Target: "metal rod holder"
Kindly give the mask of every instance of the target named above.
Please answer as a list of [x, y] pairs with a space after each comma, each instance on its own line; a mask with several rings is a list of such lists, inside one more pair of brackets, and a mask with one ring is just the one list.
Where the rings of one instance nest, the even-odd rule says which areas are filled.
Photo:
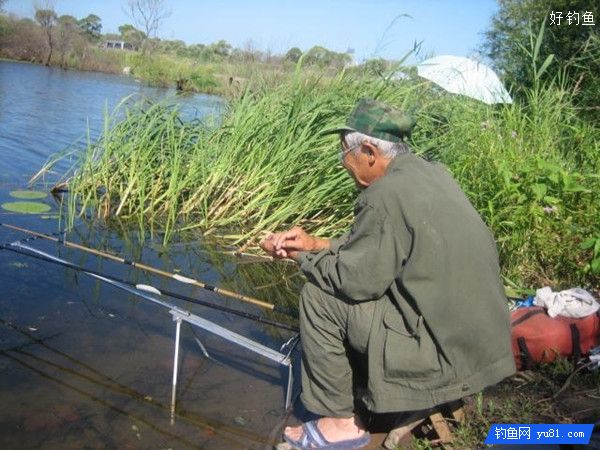
[[[285, 406], [286, 410], [290, 406], [291, 402], [293, 383], [293, 367], [290, 355], [298, 341], [294, 336], [283, 347], [289, 349], [286, 355], [213, 323], [194, 314], [174, 308], [170, 310], [176, 325], [176, 332], [173, 371], [173, 382], [171, 404], [171, 424], [174, 424], [179, 352], [181, 323], [183, 321], [220, 336], [226, 340], [237, 344], [249, 350], [288, 368], [287, 383], [285, 393]], [[200, 341], [196, 340], [204, 355], [212, 359]]]
[[[176, 324], [176, 331], [174, 355], [171, 406], [171, 424], [174, 424], [179, 353], [181, 326], [182, 320], [218, 336], [232, 343], [236, 344], [288, 368], [288, 376], [285, 399], [285, 407], [288, 408], [291, 402], [291, 395], [293, 376], [291, 357], [291, 353], [299, 340], [299, 335], [293, 336], [277, 351], [207, 320], [175, 305], [149, 294], [147, 290], [131, 287], [120, 281], [106, 277], [96, 273], [87, 271], [65, 260], [15, 241], [10, 246], [26, 250], [36, 255], [40, 255], [50, 261], [59, 263], [78, 270], [94, 278], [105, 282], [120, 289], [145, 299], [155, 304], [168, 308]], [[196, 341], [205, 355], [210, 357], [201, 342], [197, 339]], [[160, 295], [160, 291], [156, 290], [155, 295]], [[45, 236], [37, 233], [35, 235]], [[141, 267], [138, 263], [136, 266]], [[287, 350], [286, 354], [282, 353]], [[10, 249], [6, 246], [2, 247]]]
[[171, 425], [175, 424], [174, 423], [176, 401], [176, 392], [178, 371], [179, 349], [180, 342], [181, 318], [177, 317], [173, 317], [176, 322], [176, 332], [174, 353], [173, 372], [172, 386], [171, 407]]

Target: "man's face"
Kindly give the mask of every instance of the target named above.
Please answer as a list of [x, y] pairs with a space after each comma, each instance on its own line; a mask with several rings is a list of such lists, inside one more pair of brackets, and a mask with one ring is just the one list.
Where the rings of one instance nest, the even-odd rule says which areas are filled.
[[343, 136], [341, 136], [340, 159], [342, 165], [347, 171], [354, 180], [358, 188], [362, 188], [367, 187], [361, 183], [357, 177], [357, 175], [360, 171], [360, 161], [355, 153], [359, 153], [360, 150], [358, 150], [362, 145], [352, 147], [348, 147]]
[[349, 147], [345, 141], [344, 137], [341, 138], [340, 158], [343, 166], [353, 178], [358, 188], [363, 189], [367, 187], [385, 173], [389, 160], [383, 156], [377, 147], [368, 142], [364, 142], [357, 146]]

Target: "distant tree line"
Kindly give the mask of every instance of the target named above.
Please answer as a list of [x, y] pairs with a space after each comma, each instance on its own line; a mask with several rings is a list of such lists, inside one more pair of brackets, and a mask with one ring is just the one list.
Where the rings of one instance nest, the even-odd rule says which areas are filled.
[[[121, 25], [116, 33], [102, 34], [102, 19], [93, 13], [79, 19], [71, 15], [58, 15], [52, 8], [36, 9], [33, 18], [23, 18], [0, 13], [0, 55], [5, 58], [71, 67], [81, 68], [82, 62], [98, 56], [98, 49], [107, 41], [125, 41], [129, 47], [144, 53], [156, 53], [167, 54], [190, 59], [200, 63], [222, 62], [226, 61], [248, 63], [256, 62], [275, 63], [297, 63], [303, 56], [303, 64], [324, 68], [340, 69], [352, 63], [353, 59], [350, 53], [333, 51], [321, 46], [315, 46], [304, 52], [297, 47], [292, 48], [284, 55], [278, 55], [257, 49], [251, 41], [238, 49], [225, 40], [219, 40], [210, 44], [187, 44], [180, 40], [162, 40], [155, 36], [160, 22], [169, 14], [159, 0], [134, 0], [128, 2], [128, 14], [134, 23]], [[157, 8], [152, 15], [140, 13], [149, 6]], [[90, 65], [83, 64], [86, 69]], [[0, 0], [0, 6], [4, 0]]]
[[0, 14], [0, 56], [12, 59], [43, 63], [48, 65], [52, 62], [56, 64], [65, 65], [68, 58], [76, 53], [85, 59], [87, 55], [87, 50], [90, 45], [95, 45], [100, 41], [102, 25], [99, 17], [93, 14], [78, 19], [70, 15], [58, 16], [54, 10], [37, 8], [33, 18], [21, 18]]

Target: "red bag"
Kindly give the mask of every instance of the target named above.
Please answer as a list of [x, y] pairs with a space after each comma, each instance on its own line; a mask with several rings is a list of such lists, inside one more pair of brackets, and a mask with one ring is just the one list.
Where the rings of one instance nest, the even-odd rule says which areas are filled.
[[529, 369], [540, 363], [548, 363], [554, 361], [558, 355], [565, 357], [572, 357], [577, 361], [594, 347], [600, 345], [600, 314], [598, 313], [579, 319], [560, 317], [552, 318], [548, 315], [543, 307], [528, 307], [517, 309], [511, 313], [512, 345], [513, 353], [518, 370], [524, 370]]

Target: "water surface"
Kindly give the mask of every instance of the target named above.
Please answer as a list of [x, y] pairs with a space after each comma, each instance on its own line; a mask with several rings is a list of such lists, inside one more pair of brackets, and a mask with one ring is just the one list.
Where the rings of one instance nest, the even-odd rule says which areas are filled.
[[[282, 417], [285, 371], [274, 363], [200, 330], [182, 326], [181, 359], [176, 418], [171, 425], [169, 410], [172, 377], [175, 325], [168, 311], [77, 272], [4, 250], [0, 252], [0, 400], [0, 448], [58, 448], [181, 449], [185, 448], [226, 449], [263, 448]], [[174, 91], [144, 86], [127, 77], [70, 71], [26, 64], [0, 62], [0, 204], [11, 200], [10, 191], [27, 188], [27, 181], [51, 155], [69, 146], [81, 147], [101, 134], [105, 114], [128, 95], [178, 103], [187, 119], [218, 114], [223, 103], [218, 97], [202, 95], [178, 97]], [[182, 238], [167, 248], [124, 229], [108, 228], [96, 221], [81, 221], [66, 235], [69, 240], [112, 251], [169, 271], [176, 271], [215, 285], [225, 286], [268, 301], [295, 297], [298, 281], [290, 268], [260, 261], [240, 261], [220, 252], [200, 238], [188, 243]], [[184, 285], [37, 238], [26, 244], [98, 271], [261, 315], [265, 312], [238, 301]], [[292, 334], [208, 308], [167, 299], [204, 317], [277, 350]], [[50, 215], [27, 215], [0, 211], [0, 222], [54, 234], [59, 228], [60, 200], [49, 196], [41, 201], [53, 207]], [[0, 240], [2, 244], [25, 238], [23, 234], [0, 226]], [[214, 360], [205, 358], [193, 338], [199, 338]], [[69, 166], [65, 162], [46, 178], [49, 182]], [[33, 188], [48, 191], [49, 184], [40, 182]]]

